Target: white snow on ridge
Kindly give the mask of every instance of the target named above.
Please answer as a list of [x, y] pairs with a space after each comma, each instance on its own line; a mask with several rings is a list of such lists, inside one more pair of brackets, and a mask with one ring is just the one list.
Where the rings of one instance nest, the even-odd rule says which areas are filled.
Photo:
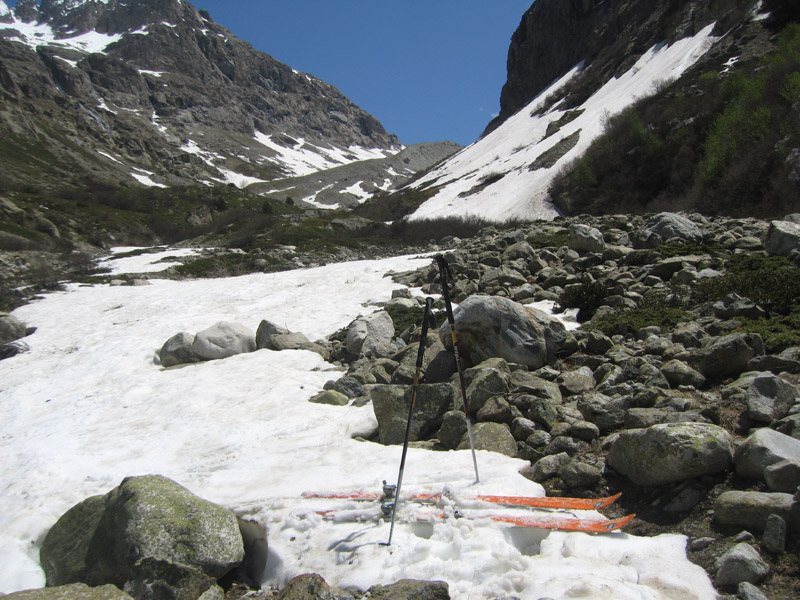
[[358, 146], [351, 146], [347, 149], [332, 147], [320, 147], [306, 141], [302, 138], [298, 138], [295, 145], [291, 148], [277, 143], [272, 139], [272, 135], [256, 131], [254, 137], [258, 143], [276, 152], [277, 156], [268, 158], [277, 162], [285, 168], [290, 176], [303, 176], [353, 162], [390, 156], [400, 151], [402, 147], [390, 150], [365, 148]]
[[122, 34], [107, 35], [92, 31], [66, 38], [57, 37], [51, 27], [46, 24], [26, 23], [16, 20], [10, 24], [0, 24], [0, 30], [15, 30], [20, 33], [9, 39], [17, 39], [35, 49], [40, 46], [58, 46], [88, 53], [103, 53], [109, 45], [121, 39]]
[[265, 181], [258, 178], [241, 174], [234, 171], [222, 168], [216, 165], [215, 169], [223, 175], [225, 184], [233, 183], [238, 189], [243, 189], [252, 184], [257, 183], [264, 183]]
[[[412, 220], [457, 215], [474, 215], [497, 221], [513, 218], [534, 219], [551, 219], [559, 215], [548, 199], [548, 187], [562, 167], [582, 154], [603, 131], [603, 124], [610, 114], [620, 112], [639, 98], [651, 94], [659, 82], [675, 79], [696, 62], [717, 40], [711, 34], [715, 24], [710, 24], [695, 36], [678, 41], [669, 46], [657, 45], [644, 54], [628, 72], [609, 81], [581, 106], [582, 114], [564, 126], [555, 134], [545, 138], [548, 124], [558, 120], [566, 113], [556, 106], [543, 115], [536, 114], [547, 96], [556, 90], [577, 73], [577, 67], [491, 133], [453, 156], [439, 167], [413, 184], [415, 188], [431, 185], [444, 185], [443, 189], [423, 204], [411, 216]], [[580, 131], [578, 143], [551, 168], [530, 170], [530, 165], [541, 155], [563, 139]], [[498, 180], [481, 188], [479, 184], [489, 178]]]
[[7, 5], [1, 0], [0, 1], [0, 16], [4, 16], [10, 13], [11, 12]]
[[98, 261], [98, 266], [110, 269], [110, 275], [118, 275], [130, 273], [136, 274], [141, 273], [153, 273], [162, 271], [174, 266], [182, 264], [180, 260], [159, 262], [167, 258], [178, 258], [197, 255], [202, 252], [202, 249], [192, 248], [167, 248], [159, 252], [151, 252], [138, 255], [119, 258], [114, 255], [141, 249], [136, 247], [118, 247], [110, 249], [113, 255]]
[[150, 177], [155, 173], [134, 167], [135, 170], [140, 172], [131, 172], [130, 175], [140, 183], [146, 186], [153, 187], [165, 188], [169, 186], [153, 181]]
[[[686, 537], [675, 535], [640, 538], [622, 533], [591, 535], [509, 527], [486, 520], [446, 519], [428, 523], [397, 522], [391, 549], [380, 545], [388, 536], [388, 523], [349, 523], [325, 521], [314, 511], [334, 507], [332, 502], [299, 500], [301, 492], [349, 489], [379, 490], [381, 480], [395, 478], [401, 448], [354, 440], [377, 427], [371, 406], [332, 407], [307, 402], [329, 380], [339, 377], [317, 354], [301, 351], [262, 351], [175, 369], [162, 369], [153, 363], [153, 352], [177, 331], [197, 332], [221, 320], [236, 321], [253, 328], [264, 318], [315, 339], [334, 332], [390, 296], [398, 286], [383, 274], [426, 266], [431, 260], [399, 257], [270, 274], [196, 281], [153, 280], [144, 287], [72, 286], [14, 311], [14, 316], [39, 329], [25, 340], [31, 351], [0, 362], [0, 506], [0, 592], [12, 592], [45, 584], [37, 556], [44, 534], [66, 510], [89, 496], [107, 493], [126, 476], [161, 473], [200, 495], [268, 528], [269, 556], [263, 585], [280, 585], [299, 573], [318, 572], [332, 585], [367, 587], [404, 578], [447, 581], [453, 600], [488, 600], [496, 597], [639, 600], [714, 600], [717, 596], [705, 572], [686, 558]], [[469, 451], [435, 452], [411, 448], [404, 479], [405, 490], [468, 489], [474, 493], [542, 495], [542, 488], [517, 473], [527, 463], [492, 452], [477, 452], [482, 484], [476, 485]]]
[[364, 202], [366, 200], [371, 197], [371, 193], [364, 190], [362, 186], [363, 182], [360, 181], [346, 188], [342, 189], [339, 193], [345, 193], [350, 194], [356, 197], [360, 202]]

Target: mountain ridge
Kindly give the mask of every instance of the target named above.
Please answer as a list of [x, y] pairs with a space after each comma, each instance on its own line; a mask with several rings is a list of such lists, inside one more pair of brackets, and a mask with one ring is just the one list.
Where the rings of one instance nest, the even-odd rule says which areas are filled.
[[[50, 178], [50, 186], [83, 185], [75, 176], [132, 184], [130, 171], [137, 169], [145, 185], [183, 185], [200, 182], [213, 185], [232, 182], [241, 186], [250, 182], [298, 175], [282, 157], [285, 149], [301, 148], [321, 157], [320, 166], [325, 168], [361, 159], [388, 156], [403, 148], [395, 136], [388, 134], [376, 118], [363, 111], [331, 85], [258, 52], [186, 1], [160, 0], [71, 2], [62, 0], [43, 1], [39, 8], [34, 1], [25, 0], [3, 16], [5, 25], [0, 34], [2, 68], [0, 92], [6, 102], [0, 113], [0, 126], [15, 135], [13, 154], [36, 159], [26, 146], [43, 140], [41, 149], [56, 168], [60, 157], [69, 157], [68, 163]], [[18, 178], [14, 166], [0, 164], [0, 173], [8, 184], [27, 184], [25, 172]], [[90, 157], [73, 148], [90, 145], [100, 152]], [[46, 127], [41, 126], [49, 113], [58, 116]], [[264, 136], [273, 136], [266, 146]]]

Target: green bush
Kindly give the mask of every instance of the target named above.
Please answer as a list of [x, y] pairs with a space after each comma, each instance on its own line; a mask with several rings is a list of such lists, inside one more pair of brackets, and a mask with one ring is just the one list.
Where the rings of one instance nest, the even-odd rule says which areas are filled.
[[800, 310], [796, 310], [788, 315], [779, 315], [771, 318], [754, 320], [741, 318], [742, 324], [738, 331], [759, 334], [764, 342], [766, 354], [776, 354], [790, 347], [800, 346]]
[[698, 302], [715, 302], [732, 293], [748, 298], [772, 315], [788, 315], [800, 305], [800, 270], [787, 257], [771, 257], [749, 254], [734, 254], [725, 264], [726, 273], [722, 276], [698, 281], [693, 288], [693, 297]]
[[597, 310], [602, 304], [607, 295], [608, 290], [602, 282], [595, 281], [581, 283], [580, 285], [567, 287], [559, 298], [558, 305], [555, 310], [557, 312], [562, 312], [567, 309], [578, 309], [577, 319], [580, 323], [587, 321], [593, 317]]
[[661, 296], [650, 296], [643, 299], [636, 308], [623, 311], [603, 318], [587, 327], [597, 329], [607, 335], [634, 333], [644, 327], [656, 326], [666, 331], [672, 329], [680, 323], [690, 318], [690, 314], [675, 304], [676, 300]]

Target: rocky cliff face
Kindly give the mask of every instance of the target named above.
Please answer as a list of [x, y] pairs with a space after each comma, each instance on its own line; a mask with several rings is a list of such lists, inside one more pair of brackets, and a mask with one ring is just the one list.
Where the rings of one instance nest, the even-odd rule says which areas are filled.
[[208, 184], [233, 183], [241, 187], [253, 182], [302, 175], [362, 159], [391, 156], [402, 148], [395, 136], [388, 134], [376, 118], [360, 109], [334, 87], [257, 51], [213, 20], [209, 14], [182, 0], [43, 0], [39, 6], [34, 0], [21, 0], [11, 12], [5, 4], [0, 5], [0, 133], [0, 183], [9, 187], [35, 184], [48, 190], [99, 182], [168, 186], [199, 182]]
[[507, 60], [508, 79], [502, 90], [500, 115], [489, 128], [495, 127], [526, 105], [553, 82], [577, 65], [583, 64], [585, 84], [571, 103], [578, 105], [609, 79], [627, 71], [641, 55], [656, 44], [667, 44], [696, 34], [709, 24], [716, 22], [715, 34], [722, 34], [734, 24], [740, 22], [752, 7], [752, 3], [733, 0], [656, 0], [537, 0], [525, 14], [511, 41]]

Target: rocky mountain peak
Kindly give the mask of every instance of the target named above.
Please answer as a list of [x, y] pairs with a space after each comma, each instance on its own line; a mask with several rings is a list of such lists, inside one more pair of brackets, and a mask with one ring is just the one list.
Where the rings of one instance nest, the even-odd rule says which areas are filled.
[[195, 8], [181, 0], [136, 0], [123, 2], [118, 0], [42, 0], [40, 8], [41, 20], [49, 24], [56, 31], [73, 35], [93, 30], [102, 33], [119, 33], [138, 30], [145, 26], [161, 22], [176, 25], [183, 17], [195, 21], [201, 20]]

